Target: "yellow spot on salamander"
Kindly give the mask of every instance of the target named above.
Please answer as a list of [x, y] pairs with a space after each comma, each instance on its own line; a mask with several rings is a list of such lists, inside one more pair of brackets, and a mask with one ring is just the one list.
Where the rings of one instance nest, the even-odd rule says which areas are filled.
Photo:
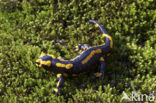
[[101, 49], [97, 49], [96, 51], [95, 49], [95, 53], [102, 53], [102, 50]]
[[104, 61], [104, 58], [102, 57], [101, 56], [100, 61]]
[[57, 73], [57, 78], [58, 78], [63, 75], [59, 73], [58, 75]]
[[59, 87], [60, 83], [59, 82], [55, 85], [58, 87]]
[[79, 55], [74, 58], [70, 60], [73, 61], [79, 57], [81, 56]]
[[57, 93], [58, 93], [58, 89], [56, 88], [53, 90]]
[[99, 77], [103, 74], [99, 72], [93, 74], [97, 77]]
[[86, 48], [83, 48], [83, 50], [86, 50]]
[[69, 69], [73, 67], [73, 64], [69, 63], [71, 64], [68, 64], [56, 63], [57, 68], [58, 67], [60, 67], [64, 68]]
[[94, 27], [97, 28], [98, 26], [98, 24], [95, 24]]
[[67, 61], [69, 60], [65, 60], [60, 57], [57, 57], [57, 59], [59, 59], [61, 61]]
[[48, 55], [50, 56], [54, 59], [57, 57], [53, 55]]
[[102, 50], [100, 49], [95, 50], [91, 51], [91, 52], [82, 62], [82, 64], [84, 64], [88, 62], [95, 54], [102, 53]]
[[75, 46], [76, 49], [74, 50], [77, 51], [79, 50], [78, 46]]
[[56, 66], [59, 67], [65, 67], [65, 64], [57, 63], [56, 62]]
[[42, 61], [41, 63], [49, 67], [51, 66], [51, 61], [49, 60], [47, 61]]
[[113, 42], [112, 37], [106, 34], [103, 34], [102, 37], [106, 37], [110, 39], [111, 43], [110, 41], [110, 46], [112, 49], [113, 45]]
[[41, 59], [37, 59], [36, 62], [39, 63], [41, 62]]
[[61, 57], [57, 57], [57, 59], [63, 59]]
[[84, 50], [80, 50], [79, 53], [82, 53], [83, 51]]
[[51, 61], [50, 60], [46, 61], [44, 61], [41, 59], [37, 59], [36, 62], [37, 64], [35, 65], [41, 68], [43, 64], [44, 65], [45, 65], [49, 67], [51, 66]]
[[102, 34], [102, 38], [104, 38], [106, 34]]
[[73, 64], [69, 63], [71, 64], [67, 64], [66, 67], [66, 69], [69, 69], [73, 67]]

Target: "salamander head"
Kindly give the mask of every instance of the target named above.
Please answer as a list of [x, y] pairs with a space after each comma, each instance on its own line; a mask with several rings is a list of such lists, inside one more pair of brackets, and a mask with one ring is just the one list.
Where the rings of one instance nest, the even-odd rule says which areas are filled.
[[43, 67], [50, 67], [52, 63], [52, 60], [56, 58], [54, 55], [48, 55], [44, 53], [42, 53], [38, 59], [37, 59], [35, 63], [36, 63], [36, 66], [40, 68]]

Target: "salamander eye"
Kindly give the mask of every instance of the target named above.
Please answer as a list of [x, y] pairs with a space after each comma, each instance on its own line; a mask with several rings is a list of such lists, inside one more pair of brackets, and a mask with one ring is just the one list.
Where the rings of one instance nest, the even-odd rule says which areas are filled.
[[38, 62], [34, 62], [37, 64], [35, 65], [40, 65], [40, 63]]

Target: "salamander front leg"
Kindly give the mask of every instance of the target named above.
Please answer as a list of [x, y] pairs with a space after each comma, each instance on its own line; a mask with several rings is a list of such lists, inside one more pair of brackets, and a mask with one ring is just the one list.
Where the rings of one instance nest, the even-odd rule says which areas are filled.
[[56, 94], [56, 95], [60, 95], [61, 89], [64, 83], [63, 75], [60, 73], [56, 75], [58, 76], [57, 77], [59, 80], [56, 86], [57, 86], [54, 90]]
[[90, 45], [88, 44], [79, 44], [79, 45], [75, 47], [75, 51], [79, 51], [81, 53], [83, 51], [84, 51], [90, 47]]
[[98, 78], [100, 78], [104, 77], [104, 74], [105, 62], [103, 57], [101, 57], [100, 60], [100, 72], [95, 73], [95, 76]]

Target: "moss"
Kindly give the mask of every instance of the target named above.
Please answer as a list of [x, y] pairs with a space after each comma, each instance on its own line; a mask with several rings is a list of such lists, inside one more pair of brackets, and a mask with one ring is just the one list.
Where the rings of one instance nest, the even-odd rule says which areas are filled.
[[[36, 0], [21, 2], [17, 0], [19, 2], [13, 2], [1, 0], [0, 3], [0, 76], [0, 102], [42, 102], [70, 102], [68, 103], [77, 102], [109, 102], [114, 103], [121, 102], [122, 92], [124, 91], [129, 94], [133, 91], [137, 91], [143, 94], [150, 94], [156, 87], [155, 64], [156, 66], [155, 58], [156, 54], [155, 52], [156, 48], [155, 44], [156, 40], [155, 32], [156, 33], [155, 25], [156, 19], [155, 0], [141, 0], [137, 1], [133, 0], [132, 1], [126, 0], [105, 0], [101, 1], [97, 0], [86, 0], [82, 1], [78, 0], [70, 0], [72, 1], [64, 0]], [[75, 45], [82, 43], [87, 43], [93, 45], [98, 45], [105, 42], [101, 38], [99, 30], [92, 27], [88, 22], [90, 19], [94, 19], [104, 26], [113, 39], [114, 45], [111, 56], [107, 58], [104, 79], [93, 82], [91, 76], [84, 75], [83, 78], [79, 77], [68, 79], [66, 81], [63, 90], [62, 96], [55, 96], [53, 89], [56, 85], [56, 76], [51, 73], [44, 70], [36, 68], [34, 64], [35, 61], [41, 52], [45, 52], [66, 58], [70, 58], [76, 55], [77, 53], [73, 51]], [[58, 42], [62, 39], [62, 43]]]

